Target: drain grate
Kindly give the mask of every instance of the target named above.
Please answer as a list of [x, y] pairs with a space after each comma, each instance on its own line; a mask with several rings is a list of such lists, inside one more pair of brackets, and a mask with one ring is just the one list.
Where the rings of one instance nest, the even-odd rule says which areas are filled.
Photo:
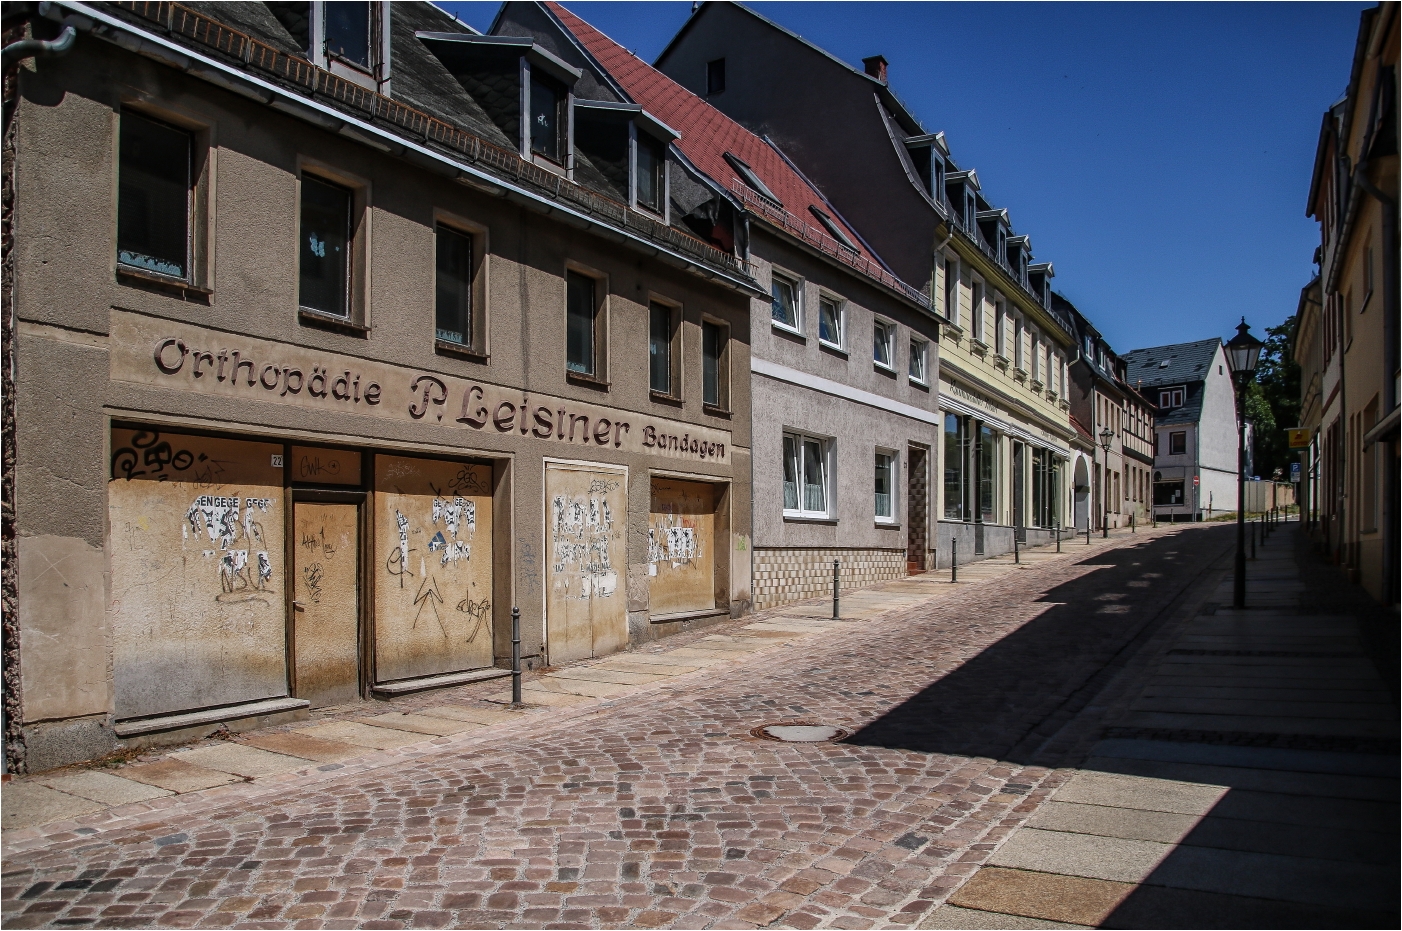
[[809, 722], [786, 722], [764, 725], [750, 730], [751, 735], [759, 738], [791, 743], [819, 743], [840, 740], [848, 736], [849, 731], [834, 725]]

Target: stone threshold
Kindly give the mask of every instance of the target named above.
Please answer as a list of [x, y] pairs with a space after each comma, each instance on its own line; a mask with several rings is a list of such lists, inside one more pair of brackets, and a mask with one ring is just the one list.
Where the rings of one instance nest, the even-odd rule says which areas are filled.
[[274, 714], [309, 708], [309, 701], [290, 697], [282, 697], [247, 703], [116, 723], [113, 728], [118, 737], [124, 738], [146, 734]]
[[511, 671], [493, 667], [489, 668], [382, 683], [373, 686], [372, 690], [375, 694], [393, 696], [496, 679], [511, 676]]

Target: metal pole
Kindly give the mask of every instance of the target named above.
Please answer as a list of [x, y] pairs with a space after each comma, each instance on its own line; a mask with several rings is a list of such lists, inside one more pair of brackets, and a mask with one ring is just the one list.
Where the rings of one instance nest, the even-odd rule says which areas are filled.
[[835, 620], [839, 619], [839, 595], [840, 585], [839, 560], [835, 559], [833, 565], [833, 609], [832, 618]]
[[957, 570], [958, 566], [957, 553], [957, 538], [951, 540], [952, 553], [951, 562], [951, 583], [957, 582]]
[[1056, 552], [1061, 553], [1061, 528], [1059, 520], [1056, 523]]
[[1088, 515], [1086, 534], [1086, 545], [1089, 546], [1091, 541], [1091, 528], [1090, 526], [1091, 522]]
[[1246, 445], [1244, 409], [1244, 381], [1240, 380], [1237, 387], [1237, 406], [1239, 442], [1238, 455], [1238, 497], [1237, 542], [1234, 564], [1234, 608], [1243, 609], [1246, 605], [1245, 503], [1245, 479]]
[[519, 706], [522, 702], [520, 613], [518, 607], [513, 606], [512, 611], [512, 704]]
[[1136, 516], [1135, 512], [1131, 512], [1130, 516], [1131, 530], [1132, 533], [1137, 533], [1136, 520]]
[[1018, 535], [1015, 527], [1014, 530], [1014, 548], [1015, 564], [1020, 564], [1020, 549]]

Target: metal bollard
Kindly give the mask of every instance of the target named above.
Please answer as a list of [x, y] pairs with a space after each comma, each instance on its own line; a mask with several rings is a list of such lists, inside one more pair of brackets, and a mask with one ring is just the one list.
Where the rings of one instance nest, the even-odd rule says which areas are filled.
[[1089, 517], [1087, 521], [1086, 536], [1086, 545], [1089, 546], [1091, 542], [1091, 532], [1090, 521]]
[[951, 583], [957, 583], [957, 569], [958, 565], [957, 556], [957, 539], [951, 539], [952, 554], [951, 559]]
[[1061, 553], [1061, 528], [1059, 520], [1058, 520], [1055, 527], [1056, 541], [1056, 552]]
[[1014, 528], [1014, 548], [1015, 564], [1020, 564], [1020, 548], [1018, 536], [1016, 528]]
[[521, 641], [520, 628], [520, 613], [518, 607], [513, 606], [512, 611], [512, 704], [518, 706], [522, 704]]
[[1253, 521], [1251, 525], [1251, 559], [1255, 561], [1256, 557], [1258, 523], [1259, 522]]
[[1136, 513], [1132, 511], [1130, 516], [1131, 530], [1132, 533], [1137, 533], [1136, 518]]
[[832, 618], [835, 620], [839, 619], [839, 597], [840, 585], [839, 560], [835, 559], [833, 565], [833, 603]]

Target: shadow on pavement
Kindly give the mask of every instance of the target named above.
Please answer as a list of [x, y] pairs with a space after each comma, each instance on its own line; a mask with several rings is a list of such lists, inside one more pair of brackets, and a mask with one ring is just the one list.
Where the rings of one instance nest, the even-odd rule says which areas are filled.
[[[1095, 568], [1075, 580], [1050, 588], [1037, 601], [1047, 606], [1041, 614], [846, 739], [846, 743], [932, 753], [994, 758], [1021, 764], [1034, 763], [1037, 748], [1074, 716], [1134, 652], [1128, 647], [1149, 633], [1179, 593], [1222, 555], [1234, 539], [1228, 526], [1198, 528], [1088, 555], [1084, 564]], [[977, 610], [999, 611], [995, 601]]]

